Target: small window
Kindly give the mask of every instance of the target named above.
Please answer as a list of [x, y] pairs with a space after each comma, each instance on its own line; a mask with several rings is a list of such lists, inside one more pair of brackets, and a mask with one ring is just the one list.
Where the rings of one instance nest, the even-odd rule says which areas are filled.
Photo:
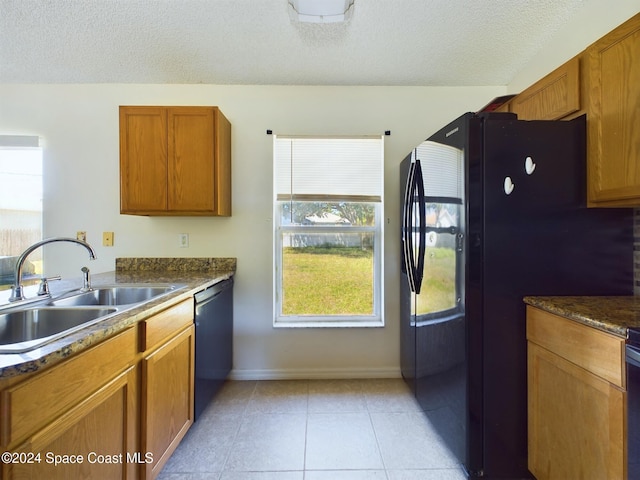
[[[0, 207], [0, 289], [5, 290], [13, 284], [15, 264], [18, 256], [30, 245], [42, 240], [42, 200], [43, 196], [42, 167], [42, 150], [39, 146], [39, 137], [27, 136], [0, 136]], [[23, 268], [23, 278], [43, 274], [41, 251], [32, 252]]]
[[274, 141], [275, 188], [274, 211], [275, 326], [383, 326], [382, 263], [382, 215], [383, 137], [347, 138], [306, 138], [277, 136]]

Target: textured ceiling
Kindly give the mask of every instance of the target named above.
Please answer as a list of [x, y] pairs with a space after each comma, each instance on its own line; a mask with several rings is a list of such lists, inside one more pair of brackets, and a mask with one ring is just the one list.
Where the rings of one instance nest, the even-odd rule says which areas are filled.
[[290, 19], [287, 0], [0, 0], [0, 83], [131, 83], [291, 85], [461, 86], [504, 85], [535, 55], [553, 33], [561, 28], [582, 6], [583, 0], [355, 0], [353, 17], [346, 24], [301, 24]]

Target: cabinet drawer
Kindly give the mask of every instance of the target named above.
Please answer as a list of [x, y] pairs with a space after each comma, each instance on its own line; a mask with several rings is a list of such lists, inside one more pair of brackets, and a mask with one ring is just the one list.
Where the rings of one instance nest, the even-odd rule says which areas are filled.
[[625, 365], [625, 346], [624, 339], [601, 331], [557, 315], [552, 314], [531, 306], [527, 306], [527, 339], [606, 380], [611, 383], [626, 390]]
[[0, 399], [2, 415], [2, 426], [0, 430], [0, 441], [5, 448], [9, 448], [22, 440], [65, 412], [113, 378], [114, 374], [123, 370], [134, 362], [136, 354], [135, 330], [131, 328], [112, 338], [73, 357], [61, 364], [4, 391]]
[[188, 325], [194, 323], [194, 301], [192, 297], [178, 304], [140, 322], [140, 351], [143, 352], [156, 346]]

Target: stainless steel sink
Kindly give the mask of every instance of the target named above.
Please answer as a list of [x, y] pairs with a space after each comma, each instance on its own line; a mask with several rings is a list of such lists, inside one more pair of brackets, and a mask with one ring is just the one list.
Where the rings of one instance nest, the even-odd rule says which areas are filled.
[[56, 339], [88, 326], [118, 311], [116, 308], [62, 308], [40, 307], [13, 311], [0, 314], [0, 353], [19, 353], [34, 349]]
[[26, 352], [98, 322], [113, 314], [123, 312], [186, 287], [185, 285], [153, 284], [115, 285], [99, 286], [87, 292], [78, 290], [72, 291], [51, 300], [38, 301], [36, 305], [10, 307], [0, 311], [0, 354]]
[[126, 286], [106, 286], [96, 287], [92, 291], [69, 294], [57, 299], [50, 301], [48, 305], [59, 306], [117, 306], [138, 304], [146, 302], [172, 292], [183, 287], [172, 285], [130, 285]]

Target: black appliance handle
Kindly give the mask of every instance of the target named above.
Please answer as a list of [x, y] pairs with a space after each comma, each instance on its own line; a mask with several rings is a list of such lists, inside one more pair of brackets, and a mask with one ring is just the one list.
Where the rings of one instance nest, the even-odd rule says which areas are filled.
[[640, 367], [640, 349], [634, 347], [629, 345], [627, 345], [625, 350], [626, 354], [626, 362], [636, 367]]
[[418, 294], [420, 293], [424, 272], [424, 263], [426, 244], [426, 210], [425, 199], [424, 184], [420, 160], [416, 159], [416, 179], [418, 207], [419, 213], [419, 234], [418, 257], [418, 262], [416, 270], [416, 288], [415, 292]]
[[[403, 220], [402, 237], [404, 264], [405, 265], [411, 291], [419, 294], [421, 286], [424, 268], [424, 255], [426, 240], [424, 192], [424, 187], [421, 167], [418, 159], [410, 165], [405, 191], [405, 195], [403, 209]], [[419, 213], [418, 226], [419, 231], [418, 246], [418, 258], [416, 264], [414, 240], [413, 207], [417, 200]]]
[[414, 189], [415, 179], [415, 164], [411, 161], [409, 168], [405, 189], [404, 201], [403, 205], [402, 234], [403, 262], [409, 282], [410, 290], [414, 292], [415, 276], [415, 264], [413, 256], [413, 243], [412, 220], [412, 197]]

